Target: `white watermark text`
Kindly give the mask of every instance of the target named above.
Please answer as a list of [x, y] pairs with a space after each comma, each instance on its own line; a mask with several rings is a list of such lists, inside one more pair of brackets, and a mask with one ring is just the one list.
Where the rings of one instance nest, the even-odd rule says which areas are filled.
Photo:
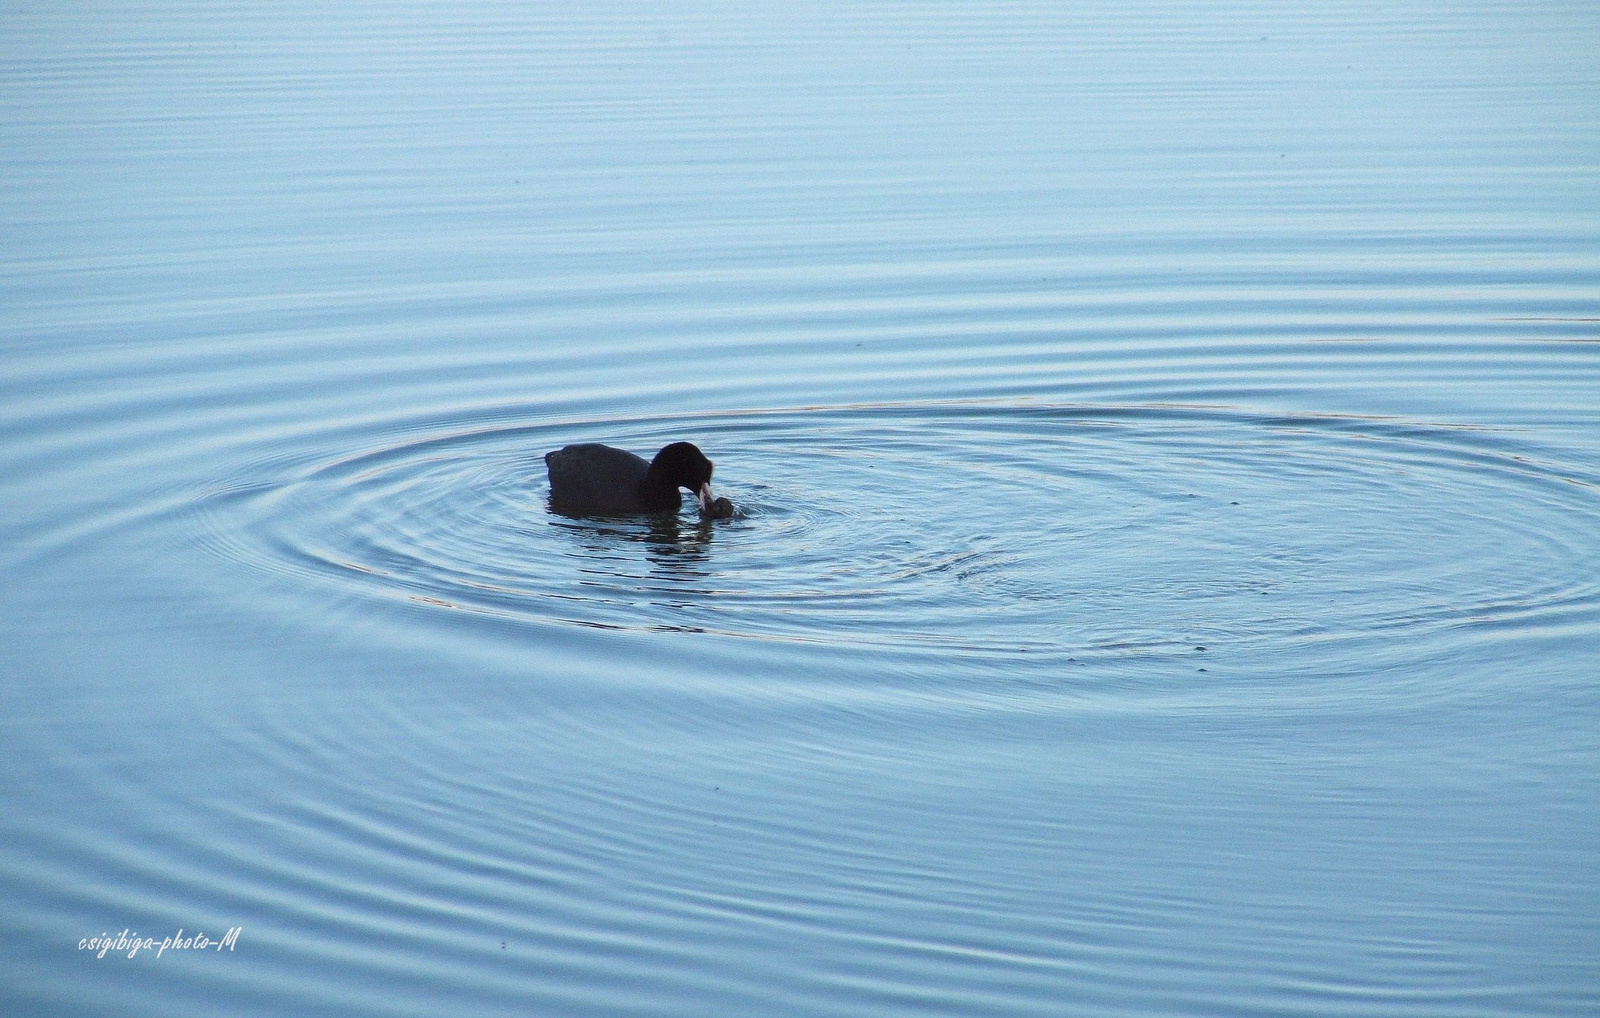
[[103, 933], [96, 937], [81, 938], [78, 944], [79, 951], [96, 951], [95, 958], [102, 959], [109, 953], [125, 954], [130, 959], [142, 952], [153, 952], [158, 959], [167, 951], [233, 951], [243, 927], [232, 927], [219, 939], [214, 939], [201, 932], [188, 935], [182, 927], [173, 935], [161, 938], [143, 937], [127, 928], [117, 935]]

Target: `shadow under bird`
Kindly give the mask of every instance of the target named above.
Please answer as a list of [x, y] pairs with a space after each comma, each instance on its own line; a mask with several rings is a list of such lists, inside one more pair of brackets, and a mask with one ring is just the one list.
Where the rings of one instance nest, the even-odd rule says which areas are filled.
[[710, 483], [714, 464], [691, 442], [675, 442], [663, 447], [650, 462], [628, 451], [596, 443], [574, 444], [546, 454], [552, 507], [565, 513], [628, 514], [676, 510], [681, 504], [680, 488], [692, 492], [704, 514], [715, 519], [732, 516], [732, 505], [727, 498], [713, 498]]

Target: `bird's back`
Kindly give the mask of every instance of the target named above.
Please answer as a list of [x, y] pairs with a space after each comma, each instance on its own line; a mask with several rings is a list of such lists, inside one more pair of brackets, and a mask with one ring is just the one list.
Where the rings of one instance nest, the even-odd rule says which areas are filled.
[[638, 489], [650, 468], [647, 461], [627, 451], [595, 443], [568, 445], [545, 455], [551, 490], [551, 503], [566, 509], [596, 512], [638, 512], [643, 508]]

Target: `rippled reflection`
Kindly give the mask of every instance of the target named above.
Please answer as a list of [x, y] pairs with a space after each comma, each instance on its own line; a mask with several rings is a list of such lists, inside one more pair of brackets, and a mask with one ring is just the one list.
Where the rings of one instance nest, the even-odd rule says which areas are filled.
[[[683, 630], [860, 647], [945, 648], [995, 664], [1165, 661], [1206, 643], [1214, 655], [1273, 660], [1278, 669], [1393, 667], [1395, 651], [1433, 656], [1450, 643], [1592, 625], [1600, 563], [1585, 535], [1600, 531], [1595, 481], [1585, 472], [1541, 462], [1525, 444], [1507, 434], [1356, 417], [1267, 417], [1221, 411], [943, 404], [840, 408], [692, 420], [500, 425], [394, 446], [300, 471], [208, 511], [216, 545], [269, 572], [304, 572], [349, 594], [403, 592], [433, 604], [481, 607], [538, 628], [556, 621], [617, 630]], [[692, 511], [623, 518], [554, 515], [535, 464], [542, 448], [576, 432], [646, 442], [665, 427], [706, 435], [743, 510], [739, 519], [711, 523]]]

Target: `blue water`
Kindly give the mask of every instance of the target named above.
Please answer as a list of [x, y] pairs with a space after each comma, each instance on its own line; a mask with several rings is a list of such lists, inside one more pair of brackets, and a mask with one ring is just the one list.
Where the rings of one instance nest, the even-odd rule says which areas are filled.
[[[269, 5], [29, 5], [0, 13], [0, 1001], [6, 1014], [1005, 1014], [1538, 1015], [1596, 1013], [1600, 1002], [1600, 13], [1589, 5], [1128, 4]], [[700, 443], [737, 515], [580, 519], [550, 513], [542, 453], [573, 441], [605, 441], [645, 454], [676, 438]], [[228, 946], [98, 953], [91, 940], [178, 935]]]

